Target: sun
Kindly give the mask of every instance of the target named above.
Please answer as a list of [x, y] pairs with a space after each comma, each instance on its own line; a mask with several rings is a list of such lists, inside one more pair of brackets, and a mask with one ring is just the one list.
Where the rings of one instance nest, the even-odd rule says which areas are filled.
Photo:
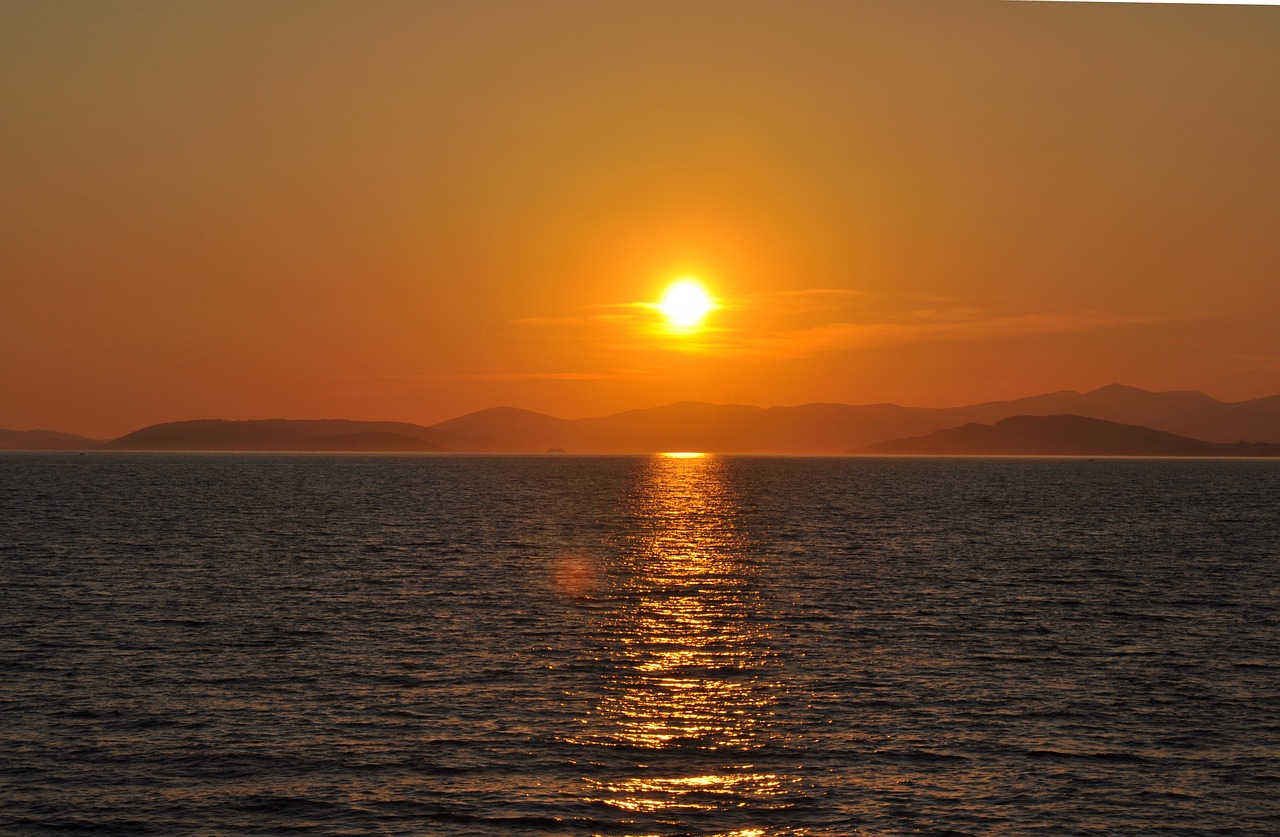
[[699, 325], [706, 316], [717, 307], [713, 299], [700, 282], [692, 278], [681, 278], [668, 287], [657, 307], [667, 319], [669, 325], [674, 328], [684, 330], [691, 329]]

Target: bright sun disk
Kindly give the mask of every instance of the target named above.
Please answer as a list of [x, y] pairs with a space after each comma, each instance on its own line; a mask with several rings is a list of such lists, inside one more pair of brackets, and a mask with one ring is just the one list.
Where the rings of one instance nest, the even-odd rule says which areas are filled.
[[682, 279], [672, 284], [666, 291], [657, 307], [664, 314], [672, 327], [687, 329], [698, 325], [716, 306], [710, 295], [698, 281], [693, 279]]

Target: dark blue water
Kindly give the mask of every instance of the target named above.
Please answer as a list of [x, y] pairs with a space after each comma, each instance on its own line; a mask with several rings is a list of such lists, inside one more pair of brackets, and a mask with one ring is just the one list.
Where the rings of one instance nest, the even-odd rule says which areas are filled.
[[1280, 462], [1250, 461], [608, 457], [23, 455], [0, 455], [0, 833], [17, 834], [707, 835], [1280, 833]]

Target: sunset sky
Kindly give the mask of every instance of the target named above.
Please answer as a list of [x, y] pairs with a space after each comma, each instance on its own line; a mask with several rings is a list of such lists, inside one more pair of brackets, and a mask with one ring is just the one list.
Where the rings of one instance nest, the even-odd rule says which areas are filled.
[[[196, 418], [357, 418], [429, 423], [503, 404], [573, 418], [690, 399], [770, 406], [822, 401], [946, 406], [1121, 382], [1150, 389], [1199, 389], [1226, 401], [1280, 394], [1280, 7], [932, 0], [809, 2], [59, 2], [0, 2], [0, 427], [114, 436], [154, 422]], [[679, 277], [699, 278], [716, 305], [696, 327], [669, 326], [657, 302]]]

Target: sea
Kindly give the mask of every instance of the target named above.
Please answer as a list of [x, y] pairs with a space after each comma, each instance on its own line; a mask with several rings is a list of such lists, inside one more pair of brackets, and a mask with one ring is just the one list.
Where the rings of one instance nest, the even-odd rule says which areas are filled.
[[243, 835], [919, 835], [1280, 834], [1280, 461], [1246, 460], [503, 455], [7, 454], [0, 455], [0, 834]]

